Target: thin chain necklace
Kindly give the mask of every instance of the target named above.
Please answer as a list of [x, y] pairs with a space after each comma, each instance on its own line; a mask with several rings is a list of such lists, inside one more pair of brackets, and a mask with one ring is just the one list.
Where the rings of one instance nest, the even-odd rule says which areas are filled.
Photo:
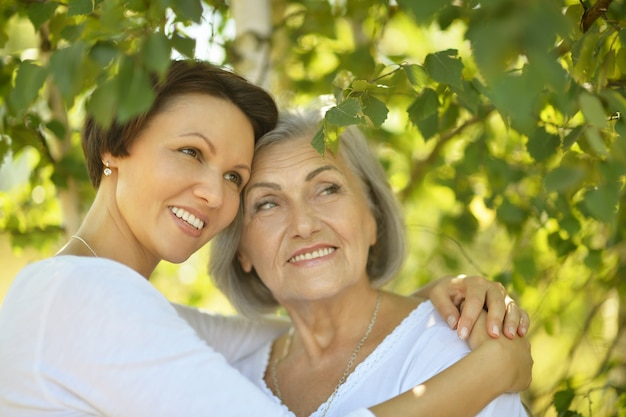
[[72, 235], [71, 238], [73, 238], [81, 242], [91, 251], [94, 256], [94, 257], [98, 258], [98, 256], [92, 247], [81, 237], [77, 235]]
[[[378, 290], [375, 308], [370, 322], [365, 333], [355, 348], [339, 381], [334, 390], [326, 401], [326, 406], [322, 412], [321, 417], [325, 416], [340, 387], [346, 380], [350, 373], [359, 352], [367, 340], [376, 322], [382, 298], [382, 293]], [[292, 327], [289, 333], [284, 347], [282, 356], [277, 359], [272, 363], [271, 370], [271, 374], [275, 391], [278, 398], [282, 401], [282, 394], [279, 387], [277, 372], [277, 366], [288, 356], [292, 342], [294, 333], [294, 328]]]

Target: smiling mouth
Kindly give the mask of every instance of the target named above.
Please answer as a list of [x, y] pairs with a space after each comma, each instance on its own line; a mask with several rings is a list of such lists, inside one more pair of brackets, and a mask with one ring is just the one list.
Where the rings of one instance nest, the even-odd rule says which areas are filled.
[[327, 256], [334, 252], [337, 249], [333, 247], [328, 247], [330, 248], [325, 248], [317, 250], [307, 253], [297, 255], [293, 257], [288, 260], [289, 263], [293, 263], [306, 260], [310, 260]]
[[191, 226], [198, 230], [202, 229], [204, 226], [204, 222], [196, 217], [192, 214], [185, 210], [181, 208], [170, 206], [169, 208], [171, 212]]

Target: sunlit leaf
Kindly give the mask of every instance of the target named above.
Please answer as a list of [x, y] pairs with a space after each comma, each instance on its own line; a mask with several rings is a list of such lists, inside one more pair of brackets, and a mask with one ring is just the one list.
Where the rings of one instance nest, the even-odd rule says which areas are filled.
[[363, 113], [371, 120], [375, 127], [380, 127], [386, 119], [389, 111], [385, 103], [379, 100], [375, 97], [369, 94], [365, 94], [361, 100], [363, 104]]
[[429, 76], [424, 67], [416, 64], [409, 65], [405, 65], [403, 68], [410, 83], [416, 91], [421, 91], [422, 88], [427, 85], [429, 80]]
[[351, 98], [346, 100], [338, 105], [331, 108], [326, 112], [325, 119], [330, 123], [339, 127], [363, 123], [363, 118], [359, 115], [362, 110], [359, 101], [355, 98]]
[[450, 85], [458, 88], [462, 88], [462, 72], [464, 67], [461, 61], [458, 57], [458, 51], [451, 49], [428, 55], [425, 60], [424, 65], [431, 78], [438, 82]]

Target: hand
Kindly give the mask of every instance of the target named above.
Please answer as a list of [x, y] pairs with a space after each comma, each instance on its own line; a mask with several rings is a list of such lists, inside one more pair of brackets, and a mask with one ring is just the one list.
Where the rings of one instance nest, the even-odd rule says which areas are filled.
[[[497, 350], [490, 359], [499, 361], [502, 371], [507, 373], [510, 378], [509, 387], [506, 392], [517, 392], [525, 390], [529, 387], [532, 379], [532, 367], [534, 362], [532, 358], [529, 340], [522, 337], [511, 340], [503, 338], [499, 340], [491, 338], [484, 329], [486, 328], [487, 314], [484, 310], [479, 313], [478, 319], [475, 324], [476, 328], [471, 332], [467, 341], [473, 352], [485, 345], [485, 349], [495, 348]], [[487, 346], [491, 343], [495, 343], [500, 345], [495, 347]], [[503, 355], [500, 357], [495, 355]]]
[[[472, 331], [479, 316], [483, 309], [487, 309], [486, 327], [489, 335], [497, 339], [502, 332], [507, 338], [512, 339], [516, 335], [523, 336], [527, 333], [530, 322], [528, 314], [520, 308], [508, 294], [502, 284], [490, 281], [480, 276], [470, 276], [460, 275], [455, 277], [443, 277], [430, 284], [423, 289], [418, 294], [429, 298], [439, 313], [445, 318], [452, 329], [456, 329], [461, 338], [466, 339]], [[465, 304], [462, 313], [458, 312], [461, 302]]]

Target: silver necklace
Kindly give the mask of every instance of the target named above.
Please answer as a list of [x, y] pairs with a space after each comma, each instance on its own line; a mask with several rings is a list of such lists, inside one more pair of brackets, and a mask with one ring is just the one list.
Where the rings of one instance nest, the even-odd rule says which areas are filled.
[[[322, 412], [321, 417], [325, 416], [340, 387], [346, 380], [350, 373], [359, 352], [367, 340], [376, 322], [382, 298], [382, 293], [378, 290], [376, 304], [372, 317], [365, 333], [355, 348], [339, 381], [334, 390], [326, 401], [326, 406]], [[279, 387], [277, 372], [277, 366], [288, 356], [292, 342], [294, 333], [294, 328], [292, 327], [289, 333], [284, 347], [282, 356], [277, 359], [272, 363], [271, 369], [271, 374], [275, 391], [278, 398], [282, 401], [282, 394]]]
[[81, 242], [91, 251], [94, 256], [94, 257], [98, 258], [98, 256], [92, 247], [81, 237], [77, 235], [72, 235], [71, 238], [73, 238]]

